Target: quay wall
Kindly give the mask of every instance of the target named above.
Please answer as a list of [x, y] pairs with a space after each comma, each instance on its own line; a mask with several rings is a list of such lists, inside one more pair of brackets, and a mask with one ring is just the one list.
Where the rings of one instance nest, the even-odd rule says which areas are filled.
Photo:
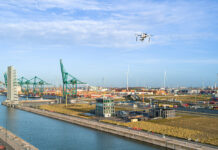
[[1, 143], [5, 146], [7, 150], [38, 150], [37, 148], [27, 142], [15, 135], [11, 132], [2, 127], [0, 127], [0, 143]]
[[191, 142], [187, 142], [183, 140], [180, 140], [176, 138], [162, 137], [155, 135], [150, 134], [146, 132], [142, 131], [133, 130], [125, 127], [105, 123], [83, 118], [78, 118], [80, 117], [66, 115], [54, 112], [49, 112], [49, 111], [32, 108], [28, 107], [16, 106], [17, 109], [19, 109], [30, 112], [45, 116], [56, 119], [75, 124], [106, 132], [121, 136], [132, 139], [148, 143], [167, 148], [171, 149], [180, 150], [213, 150], [217, 149], [216, 147], [204, 145], [197, 143]]

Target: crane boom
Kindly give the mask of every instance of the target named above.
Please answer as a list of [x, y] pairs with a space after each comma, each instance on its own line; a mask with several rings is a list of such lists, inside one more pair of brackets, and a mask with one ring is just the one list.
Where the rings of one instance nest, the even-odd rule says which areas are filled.
[[[80, 84], [87, 84], [83, 82], [82, 82], [67, 72], [65, 71], [64, 66], [62, 62], [62, 59], [60, 59], [60, 64], [62, 77], [63, 87], [63, 98], [65, 98], [68, 94], [71, 96], [76, 98], [77, 96], [77, 85]], [[72, 90], [69, 94], [68, 92], [69, 89], [73, 89]]]

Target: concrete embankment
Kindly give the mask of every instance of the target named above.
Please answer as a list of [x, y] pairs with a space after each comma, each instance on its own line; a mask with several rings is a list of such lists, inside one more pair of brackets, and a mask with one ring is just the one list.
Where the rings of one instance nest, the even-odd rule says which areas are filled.
[[0, 143], [1, 143], [5, 146], [7, 150], [39, 150], [36, 148], [32, 145], [20, 138], [15, 135], [9, 131], [2, 127], [0, 127]]
[[18, 106], [16, 108], [26, 111], [38, 114], [52, 118], [53, 118], [64, 121], [83, 126], [87, 127], [106, 132], [110, 133], [129, 138], [136, 140], [145, 142], [163, 147], [172, 149], [185, 150], [189, 149], [194, 150], [213, 150], [217, 149], [216, 147], [199, 144], [200, 143], [189, 142], [175, 138], [166, 137], [164, 138], [160, 136], [150, 134], [146, 132], [133, 130], [128, 128], [123, 127], [100, 122], [88, 119], [81, 118], [73, 116], [70, 116], [58, 113], [46, 111], [28, 107], [24, 107]]

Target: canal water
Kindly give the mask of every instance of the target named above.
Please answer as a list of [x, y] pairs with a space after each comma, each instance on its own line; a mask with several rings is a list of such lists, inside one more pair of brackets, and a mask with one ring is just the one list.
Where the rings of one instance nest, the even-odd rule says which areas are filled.
[[[160, 148], [156, 147], [150, 145], [114, 135], [99, 131], [94, 130], [76, 125], [57, 120], [49, 118], [28, 112], [11, 108], [8, 108], [0, 104], [0, 125], [9, 130], [13, 133], [35, 146], [41, 150], [155, 150]], [[7, 98], [4, 96], [0, 96], [0, 102], [4, 101]]]

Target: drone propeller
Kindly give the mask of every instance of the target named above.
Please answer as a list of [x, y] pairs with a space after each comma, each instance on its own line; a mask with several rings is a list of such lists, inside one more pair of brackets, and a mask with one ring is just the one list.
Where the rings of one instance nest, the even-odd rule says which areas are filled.
[[151, 39], [152, 36], [154, 36], [146, 33], [141, 33], [143, 34], [135, 34], [136, 38], [136, 40], [137, 42], [139, 37], [139, 40], [143, 42], [145, 39], [148, 39], [148, 43], [150, 43]]
[[135, 34], [136, 38], [136, 41], [138, 41], [138, 36], [141, 36], [137, 34]]
[[148, 43], [150, 43], [151, 39], [152, 36], [153, 38], [153, 35], [149, 35], [147, 36], [148, 38]]

